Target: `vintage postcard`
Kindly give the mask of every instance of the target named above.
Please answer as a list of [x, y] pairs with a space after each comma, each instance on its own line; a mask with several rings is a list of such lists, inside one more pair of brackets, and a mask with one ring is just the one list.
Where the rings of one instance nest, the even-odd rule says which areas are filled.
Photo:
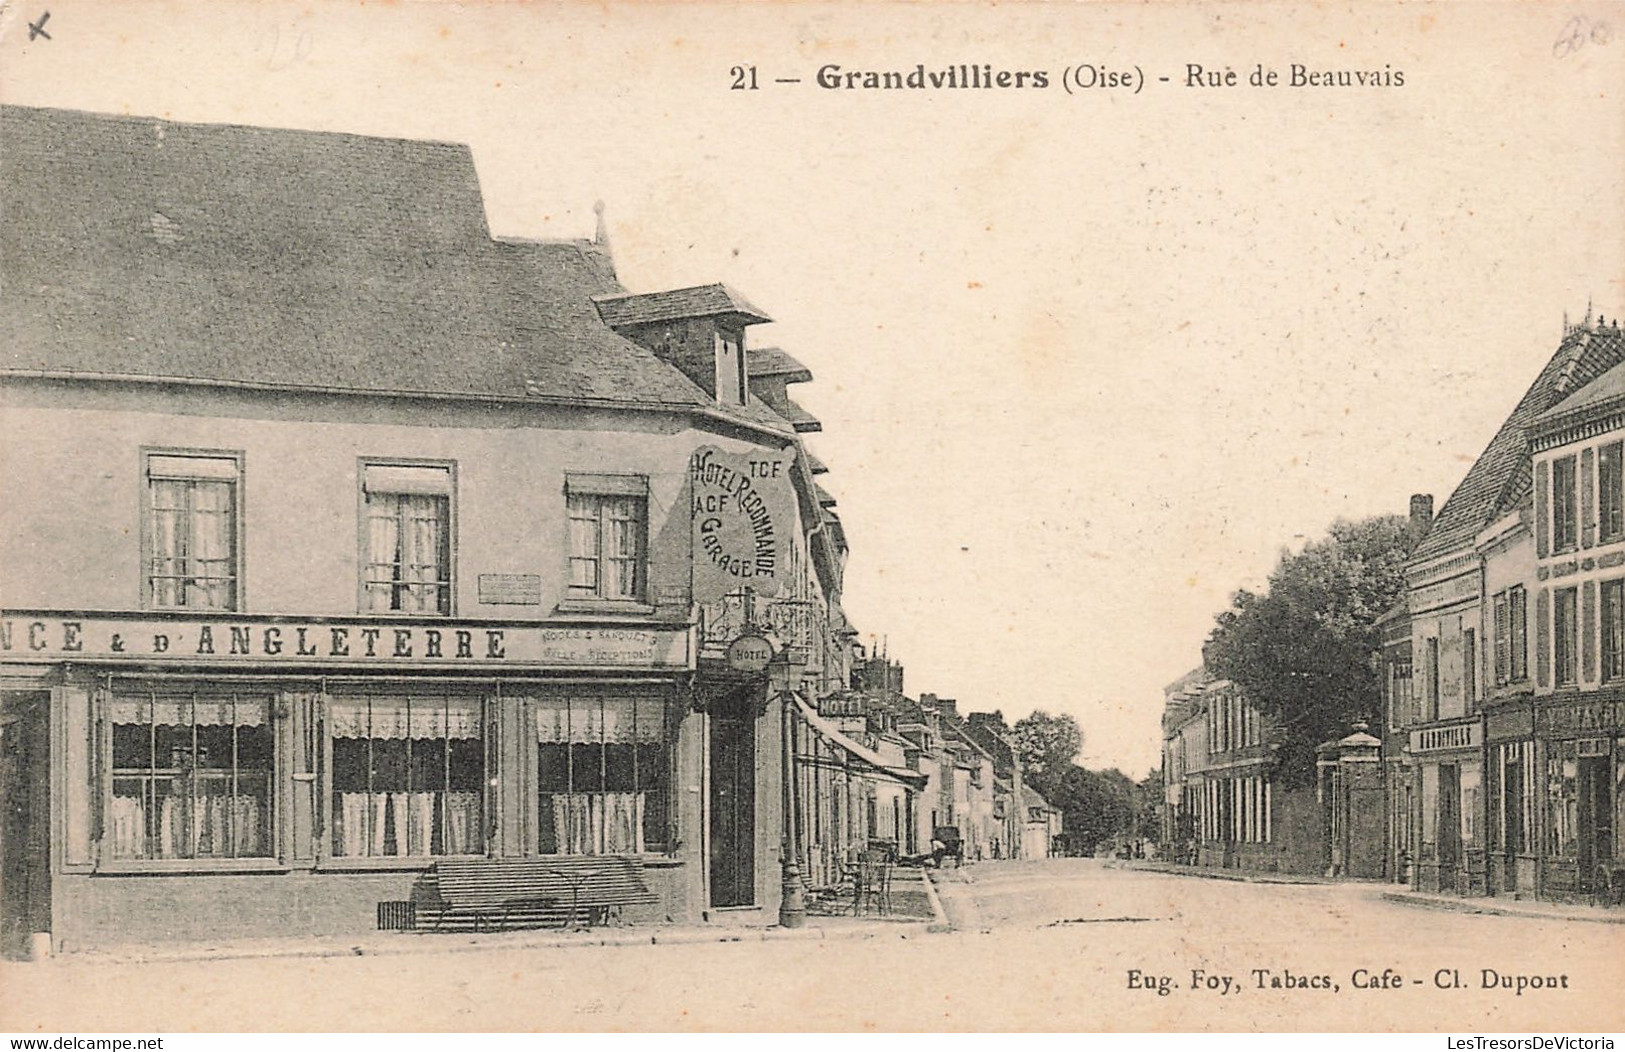
[[1612, 1048], [1625, 1006], [1625, 8], [1617, 4], [435, 3], [6, 0], [0, 22], [0, 1029], [19, 1035], [127, 1034], [132, 1050], [180, 1033], [655, 1031], [1405, 1032], [1544, 1035], [1532, 1048]]

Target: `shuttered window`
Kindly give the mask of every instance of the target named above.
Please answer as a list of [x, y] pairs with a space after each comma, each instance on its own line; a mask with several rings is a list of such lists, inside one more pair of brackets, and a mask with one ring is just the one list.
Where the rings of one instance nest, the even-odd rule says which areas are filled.
[[1617, 441], [1603, 446], [1598, 450], [1598, 503], [1601, 540], [1605, 543], [1625, 538], [1625, 460], [1621, 460], [1625, 444]]

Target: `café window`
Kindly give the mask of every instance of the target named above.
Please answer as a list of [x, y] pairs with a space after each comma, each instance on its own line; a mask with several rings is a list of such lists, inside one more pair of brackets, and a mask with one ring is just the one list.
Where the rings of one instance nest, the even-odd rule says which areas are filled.
[[331, 854], [339, 858], [484, 854], [485, 750], [482, 698], [414, 695], [335, 698], [327, 709], [331, 740]]
[[452, 469], [447, 465], [430, 466], [380, 462], [363, 464], [362, 607], [364, 612], [438, 614], [451, 613]]
[[149, 452], [144, 457], [145, 492], [147, 511], [144, 535], [145, 597], [148, 607], [233, 610], [239, 607], [239, 497], [241, 474], [241, 457], [231, 453]]
[[1575, 458], [1571, 455], [1552, 461], [1552, 513], [1553, 547], [1556, 551], [1572, 550], [1577, 544], [1577, 501], [1575, 467]]
[[574, 601], [643, 602], [647, 591], [646, 545], [647, 481], [641, 476], [569, 474], [565, 483], [569, 524], [569, 572], [568, 597]]
[[1599, 507], [1599, 523], [1602, 542], [1610, 542], [1625, 538], [1625, 459], [1621, 459], [1625, 443], [1616, 441], [1601, 446], [1598, 451]]
[[116, 695], [109, 701], [110, 786], [104, 846], [112, 860], [266, 858], [273, 854], [273, 805], [274, 737], [268, 696], [248, 694], [148, 694]]
[[1574, 684], [1577, 678], [1577, 643], [1578, 631], [1576, 610], [1577, 590], [1573, 588], [1559, 589], [1554, 594], [1554, 613], [1553, 618], [1555, 683], [1560, 686]]
[[1615, 681], [1625, 678], [1625, 579], [1617, 579], [1603, 582], [1601, 588], [1601, 630], [1602, 676], [1605, 681]]
[[657, 694], [637, 696], [583, 694], [535, 699], [534, 706], [537, 739], [538, 831], [537, 850], [542, 854], [626, 854], [665, 850], [671, 763], [663, 699]]

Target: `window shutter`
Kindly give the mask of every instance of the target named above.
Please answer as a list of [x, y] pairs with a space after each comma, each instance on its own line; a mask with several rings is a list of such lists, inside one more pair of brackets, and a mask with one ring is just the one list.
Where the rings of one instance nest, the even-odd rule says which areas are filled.
[[1538, 461], [1535, 467], [1535, 493], [1536, 555], [1540, 558], [1546, 557], [1550, 552], [1550, 524], [1551, 520], [1550, 493], [1550, 461]]
[[1593, 484], [1594, 470], [1593, 464], [1594, 452], [1592, 448], [1588, 447], [1582, 451], [1580, 461], [1580, 537], [1582, 547], [1589, 548], [1594, 545], [1596, 534], [1594, 488]]
[[1597, 590], [1595, 581], [1588, 580], [1582, 585], [1580, 627], [1581, 677], [1584, 681], [1593, 682], [1597, 677]]
[[1536, 622], [1536, 677], [1538, 686], [1545, 687], [1550, 686], [1551, 676], [1551, 606], [1550, 589], [1541, 588], [1537, 594], [1535, 618]]

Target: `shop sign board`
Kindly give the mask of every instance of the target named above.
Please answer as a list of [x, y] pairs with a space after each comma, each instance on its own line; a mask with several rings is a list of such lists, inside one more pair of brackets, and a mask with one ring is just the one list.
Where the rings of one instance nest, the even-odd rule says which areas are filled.
[[323, 666], [378, 665], [457, 667], [686, 668], [691, 664], [687, 629], [442, 621], [153, 618], [9, 612], [0, 615], [0, 662], [102, 661], [202, 665], [274, 664]]
[[1540, 710], [1539, 721], [1542, 733], [1548, 736], [1585, 735], [1602, 732], [1613, 733], [1625, 728], [1625, 700], [1607, 701], [1577, 701], [1543, 706]]
[[1482, 725], [1477, 722], [1419, 729], [1410, 732], [1409, 752], [1419, 753], [1478, 747], [1482, 742]]
[[760, 596], [773, 597], [787, 590], [790, 554], [797, 525], [796, 499], [791, 478], [793, 458], [790, 452], [755, 449], [742, 453], [729, 453], [711, 445], [696, 450], [690, 463], [694, 601], [701, 603], [713, 602], [747, 587]]

